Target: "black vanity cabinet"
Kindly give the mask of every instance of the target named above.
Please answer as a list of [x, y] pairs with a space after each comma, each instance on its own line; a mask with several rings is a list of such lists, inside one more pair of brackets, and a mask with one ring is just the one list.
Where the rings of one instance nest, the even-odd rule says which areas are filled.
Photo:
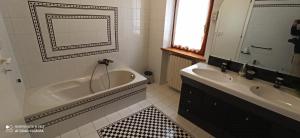
[[180, 102], [178, 110], [179, 114], [205, 130], [213, 135], [217, 137], [286, 137], [290, 138], [292, 137], [296, 137], [300, 138], [300, 126], [299, 122], [295, 121], [291, 119], [257, 106], [248, 102], [226, 93], [200, 83], [185, 77], [183, 77], [183, 82], [181, 92]]

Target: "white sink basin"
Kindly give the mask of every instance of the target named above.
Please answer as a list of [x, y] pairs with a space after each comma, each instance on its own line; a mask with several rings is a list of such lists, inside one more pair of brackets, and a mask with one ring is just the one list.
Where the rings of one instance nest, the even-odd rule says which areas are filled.
[[202, 76], [209, 79], [219, 82], [232, 82], [233, 78], [233, 77], [227, 74], [221, 72], [221, 71], [210, 69], [204, 69], [196, 68], [192, 70], [194, 73], [200, 76]]
[[289, 108], [292, 108], [296, 110], [300, 110], [298, 109], [300, 106], [300, 98], [299, 98], [288, 93], [283, 90], [278, 89], [274, 88], [271, 86], [252, 86], [251, 88], [250, 86], [250, 91], [256, 95], [264, 99], [274, 103], [277, 104], [279, 104]]

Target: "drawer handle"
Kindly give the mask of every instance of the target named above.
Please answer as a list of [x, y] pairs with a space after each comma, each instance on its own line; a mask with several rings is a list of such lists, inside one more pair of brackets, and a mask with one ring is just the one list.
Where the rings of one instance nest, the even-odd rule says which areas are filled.
[[189, 94], [192, 94], [192, 91], [189, 91]]
[[216, 106], [217, 106], [217, 102], [214, 102], [213, 105]]
[[190, 110], [188, 109], [186, 109], [186, 112], [190, 112]]
[[188, 100], [187, 103], [189, 104], [193, 101], [190, 100]]
[[249, 117], [247, 117], [246, 116], [245, 121], [249, 121]]

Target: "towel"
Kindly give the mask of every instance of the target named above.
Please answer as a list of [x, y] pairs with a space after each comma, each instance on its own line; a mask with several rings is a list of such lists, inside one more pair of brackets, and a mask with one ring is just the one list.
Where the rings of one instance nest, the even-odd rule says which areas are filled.
[[299, 54], [300, 54], [300, 40], [299, 38], [296, 44], [295, 43], [294, 51], [295, 55], [296, 53]]
[[300, 36], [300, 20], [295, 20], [291, 28], [291, 35], [296, 36]]
[[291, 28], [291, 35], [296, 36], [296, 38], [289, 39], [288, 42], [293, 43], [295, 45], [294, 48], [294, 52], [295, 54], [299, 54], [300, 52], [300, 20], [295, 20]]
[[293, 58], [291, 72], [293, 75], [300, 76], [300, 54], [295, 54]]

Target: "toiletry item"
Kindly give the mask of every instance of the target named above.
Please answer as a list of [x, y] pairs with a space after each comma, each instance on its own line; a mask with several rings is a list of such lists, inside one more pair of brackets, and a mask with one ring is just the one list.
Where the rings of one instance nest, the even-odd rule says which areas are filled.
[[250, 51], [249, 48], [244, 48], [245, 49], [241, 50], [241, 53], [244, 54], [250, 55]]
[[251, 70], [247, 70], [246, 73], [246, 79], [251, 80], [253, 80], [255, 73], [256, 75], [255, 71]]
[[300, 76], [300, 69], [299, 71], [300, 65], [300, 54], [294, 54], [291, 64], [291, 71], [290, 72], [296, 76]]
[[240, 70], [239, 73], [240, 76], [245, 76], [246, 72], [246, 68], [247, 64], [243, 64], [243, 65]]

